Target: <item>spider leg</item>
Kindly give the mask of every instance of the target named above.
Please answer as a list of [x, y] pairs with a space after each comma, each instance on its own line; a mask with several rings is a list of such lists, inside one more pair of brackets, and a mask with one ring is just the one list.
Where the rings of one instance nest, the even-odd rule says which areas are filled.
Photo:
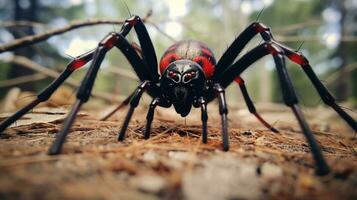
[[253, 102], [250, 97], [248, 93], [247, 88], [246, 88], [244, 80], [240, 77], [237, 77], [235, 80], [235, 82], [237, 82], [240, 88], [249, 111], [251, 113], [257, 118], [259, 122], [260, 122], [267, 128], [272, 131], [276, 133], [280, 132], [279, 131], [271, 125], [265, 120], [261, 117], [259, 113], [257, 112]]
[[333, 108], [348, 125], [356, 132], [357, 130], [357, 122], [340, 107], [336, 102], [334, 98], [328, 90], [321, 82], [313, 70], [305, 56], [299, 52], [296, 52], [287, 47], [284, 46], [276, 42], [273, 42], [276, 44], [282, 49], [287, 57], [293, 62], [300, 65], [312, 83], [319, 94], [324, 103], [329, 106]]
[[122, 103], [109, 113], [107, 115], [100, 119], [100, 121], [106, 121], [108, 119], [118, 111], [123, 108], [129, 104], [131, 99], [133, 96], [135, 92], [135, 91], [127, 97]]
[[228, 151], [229, 149], [229, 144], [228, 127], [227, 116], [228, 110], [225, 97], [225, 91], [223, 87], [218, 83], [217, 82], [214, 86], [214, 90], [219, 103], [219, 112], [221, 116], [222, 132], [223, 151]]
[[265, 41], [270, 41], [281, 48], [283, 50], [284, 54], [288, 59], [297, 64], [300, 65], [312, 83], [319, 94], [324, 103], [329, 106], [333, 108], [340, 116], [354, 131], [357, 131], [357, 122], [340, 107], [335, 101], [334, 97], [330, 93], [327, 88], [323, 85], [312, 69], [312, 68], [307, 58], [301, 53], [293, 50], [275, 41], [269, 28], [261, 23], [253, 23], [256, 29], [260, 34]]
[[133, 95], [130, 101], [130, 105], [129, 110], [126, 116], [121, 129], [118, 136], [118, 141], [123, 141], [125, 138], [125, 133], [127, 129], [129, 123], [133, 113], [135, 109], [138, 105], [141, 97], [143, 93], [147, 90], [148, 87], [150, 87], [150, 81], [144, 81], [138, 86]]
[[[143, 22], [139, 16], [134, 16], [128, 19], [127, 19], [122, 29], [123, 32], [127, 34], [130, 30], [130, 28], [134, 26], [134, 28], [137, 33], [139, 41], [141, 45], [140, 47], [137, 43], [134, 43], [134, 41], [131, 45], [136, 51], [138, 54], [147, 65], [150, 69], [152, 74], [154, 74], [153, 78], [155, 78], [152, 80], [158, 80], [159, 76], [157, 73], [157, 60], [155, 51], [151, 40], [147, 30]], [[133, 92], [132, 94], [125, 99], [121, 104], [108, 114], [104, 117], [100, 121], [105, 121], [118, 111], [129, 104], [130, 100], [134, 94]], [[153, 96], [152, 93], [151, 96]]]
[[[63, 144], [76, 115], [83, 103], [88, 101], [98, 71], [106, 53], [108, 51], [115, 45], [126, 57], [141, 81], [145, 81], [149, 80], [154, 82], [158, 81], [159, 76], [156, 69], [157, 65], [156, 55], [150, 38], [143, 22], [138, 16], [132, 16], [131, 18], [127, 19], [119, 33], [112, 33], [110, 34], [100, 42], [94, 54], [93, 61], [77, 93], [77, 101], [71, 112], [65, 122], [61, 132], [58, 135], [49, 152], [52, 155], [60, 153]], [[145, 59], [142, 60], [139, 56], [136, 51], [125, 38], [125, 37], [130, 31], [133, 26], [138, 36], [139, 41], [142, 46], [143, 56]], [[158, 89], [153, 83], [150, 88], [145, 88], [150, 96], [157, 96], [159, 93]], [[127, 117], [129, 120], [135, 108], [131, 106]], [[124, 133], [119, 135], [119, 140], [121, 135], [123, 138], [126, 129], [124, 123]]]
[[202, 129], [202, 143], [207, 143], [207, 123], [208, 119], [207, 110], [207, 103], [202, 96], [199, 100], [199, 103], [201, 107], [201, 113]]
[[152, 122], [154, 118], [154, 113], [155, 109], [160, 103], [160, 102], [159, 98], [154, 98], [156, 99], [153, 99], [150, 105], [147, 115], [146, 119], [147, 119], [146, 125], [144, 133], [144, 137], [145, 139], [149, 139], [150, 138], [151, 126]]
[[[96, 49], [95, 49], [77, 57], [68, 64], [66, 68], [57, 79], [53, 81], [50, 85], [41, 92], [39, 94], [36, 99], [27, 105], [5, 120], [0, 124], [0, 134], [9, 126], [33, 108], [40, 103], [45, 101], [49, 99], [50, 97], [65, 80], [71, 75], [73, 71], [80, 68], [93, 59], [94, 54]], [[134, 27], [141, 45], [143, 58], [146, 58], [140, 62], [144, 62], [148, 67], [150, 71], [149, 75], [152, 80], [158, 80], [157, 65], [156, 54], [152, 43], [149, 35], [145, 26], [143, 22], [139, 16], [133, 16], [126, 20], [121, 29], [120, 34], [124, 37], [128, 34], [133, 27]], [[141, 81], [147, 79], [147, 75], [143, 75], [140, 72], [140, 68], [134, 67], [135, 72], [137, 73]], [[155, 90], [149, 90], [148, 93], [152, 96], [156, 96], [158, 92]]]
[[92, 88], [94, 84], [95, 79], [101, 63], [107, 51], [112, 48], [113, 42], [114, 44], [115, 34], [110, 34], [102, 41], [94, 52], [93, 61], [85, 77], [82, 82], [80, 87], [77, 93], [77, 100], [65, 121], [61, 131], [57, 135], [56, 139], [49, 150], [49, 155], [55, 155], [60, 153], [63, 144], [71, 126], [82, 104], [88, 101], [91, 93]]
[[224, 71], [232, 64], [238, 55], [246, 45], [253, 37], [259, 33], [266, 42], [270, 41], [279, 46], [283, 51], [286, 56], [293, 62], [300, 65], [318, 92], [322, 99], [325, 104], [333, 108], [349, 125], [355, 131], [357, 131], [357, 122], [340, 107], [335, 101], [333, 97], [327, 89], [321, 82], [316, 75], [313, 70], [305, 56], [298, 52], [296, 52], [289, 48], [275, 41], [269, 27], [259, 22], [253, 22], [236, 38], [223, 55], [217, 63], [216, 68], [213, 78], [216, 79], [221, 76]]
[[255, 23], [253, 23], [250, 25], [244, 30], [240, 33], [228, 48], [223, 54], [221, 58], [218, 61], [216, 65], [215, 70], [213, 77], [214, 80], [217, 80], [223, 73], [235, 60], [246, 45], [255, 35], [259, 33], [259, 32], [256, 27]]
[[128, 22], [133, 24], [135, 30], [138, 36], [139, 41], [141, 49], [141, 54], [145, 63], [146, 63], [148, 67], [151, 72], [151, 76], [152, 76], [150, 80], [158, 81], [160, 76], [159, 75], [157, 69], [158, 64], [157, 61], [155, 50], [151, 40], [148, 32], [143, 22], [139, 16], [134, 16], [127, 20]]
[[[157, 73], [157, 60], [155, 51], [152, 42], [145, 26], [143, 22], [139, 16], [132, 16], [131, 18], [127, 19], [122, 29], [123, 33], [127, 34], [133, 26], [138, 36], [139, 41], [141, 45], [141, 46], [134, 42], [131, 45], [142, 59], [144, 63], [146, 63], [150, 70], [151, 70], [151, 74], [153, 74], [153, 80], [158, 80], [159, 76]], [[133, 95], [132, 93], [131, 95], [126, 98], [121, 104], [108, 114], [104, 117], [100, 121], [105, 121], [109, 118], [119, 110], [128, 105]], [[149, 95], [153, 96], [155, 95], [149, 92]]]
[[52, 95], [64, 82], [75, 70], [80, 68], [92, 59], [92, 58], [94, 51], [92, 50], [75, 58], [67, 65], [66, 69], [62, 72], [58, 78], [54, 80], [54, 81], [38, 94], [36, 99], [21, 109], [5, 120], [0, 124], [0, 134], [9, 126], [12, 124], [21, 117], [40, 103], [48, 100]]
[[280, 48], [280, 47], [271, 42], [267, 42], [258, 46], [243, 56], [236, 62], [232, 65], [226, 69], [221, 77], [219, 77], [218, 81], [222, 86], [224, 88], [234, 81], [234, 79], [242, 73], [246, 69], [252, 64], [261, 58], [269, 54], [272, 54], [277, 70], [285, 104], [290, 107], [293, 111], [301, 127], [303, 133], [309, 145], [314, 159], [316, 164], [316, 173], [319, 175], [324, 175], [329, 173], [329, 168], [323, 157], [321, 150], [304, 118], [304, 117], [298, 105], [298, 100], [293, 86], [289, 76], [285, 65], [284, 52]]
[[[104, 58], [106, 53], [113, 47], [115, 46], [120, 49], [129, 62], [133, 67], [134, 70], [137, 74], [140, 80], [151, 80], [151, 76], [150, 72], [127, 40], [119, 33], [111, 33], [100, 42], [95, 52], [93, 57], [93, 61], [85, 77], [82, 82], [80, 87], [77, 93], [77, 100], [66, 120], [62, 129], [58, 134], [54, 142], [49, 151], [49, 154], [52, 155], [59, 154], [61, 150], [63, 144], [76, 115], [80, 108], [82, 104], [88, 101], [90, 97], [91, 91], [93, 87], [97, 73]], [[149, 89], [152, 91], [157, 91], [153, 86]]]

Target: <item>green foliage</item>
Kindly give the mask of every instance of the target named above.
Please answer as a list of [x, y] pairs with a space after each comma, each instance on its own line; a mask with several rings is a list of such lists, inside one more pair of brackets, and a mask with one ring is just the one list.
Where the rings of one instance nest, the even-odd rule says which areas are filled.
[[[292, 31], [279, 33], [279, 30], [284, 30], [284, 27], [288, 27], [294, 24], [299, 24], [311, 21], [312, 20], [321, 20], [321, 13], [325, 6], [324, 2], [320, 0], [312, 1], [279, 0], [276, 0], [272, 5], [266, 8], [260, 17], [260, 21], [270, 26], [274, 35], [278, 35], [282, 34], [285, 36], [307, 36], [320, 34], [318, 30], [320, 26], [317, 26], [302, 28]], [[290, 76], [297, 91], [298, 96], [302, 104], [308, 106], [315, 106], [320, 99], [311, 83], [304, 73], [300, 68], [300, 66], [292, 64], [287, 65]], [[320, 54], [328, 55], [328, 53], [322, 54], [323, 51], [328, 52], [324, 45], [315, 41], [306, 41], [303, 45], [301, 49], [308, 58], [312, 64], [326, 60], [326, 56], [321, 57]], [[278, 102], [282, 102], [282, 96], [277, 74], [275, 69], [271, 72], [272, 76], [272, 100]], [[284, 44], [293, 48], [298, 48], [303, 41], [297, 41], [295, 42], [284, 42]], [[251, 15], [251, 19], [253, 20], [257, 17], [259, 10]]]
[[7, 78], [7, 74], [9, 70], [10, 67], [9, 64], [0, 62], [0, 80], [3, 81], [1, 80], [6, 80]]
[[[0, 62], [0, 81], [3, 81], [8, 79], [7, 75], [10, 69], [10, 65], [6, 63]], [[5, 95], [5, 93], [4, 92], [0, 92], [0, 99], [4, 97]], [[2, 91], [4, 90], [0, 88], [0, 91]]]
[[352, 73], [350, 82], [352, 94], [351, 96], [353, 97], [351, 99], [353, 103], [353, 105], [357, 105], [357, 70], [355, 70], [351, 72], [351, 75]]
[[[28, 2], [31, 3], [38, 2], [37, 10], [30, 12], [36, 13], [37, 22], [44, 24], [44, 27], [36, 28], [32, 28], [38, 32], [44, 32], [48, 28], [46, 24], [51, 23], [51, 24], [57, 20], [61, 21], [70, 21], [75, 18], [81, 18], [84, 14], [84, 5], [82, 4], [75, 6], [70, 6], [67, 1], [67, 5], [65, 2], [59, 3], [56, 1], [37, 1], [33, 0]], [[63, 70], [63, 68], [68, 61], [68, 59], [63, 57], [58, 51], [58, 47], [47, 42], [42, 42], [32, 46], [26, 50], [21, 52], [29, 53], [28, 55], [35, 55], [29, 58], [42, 65], [47, 66], [53, 69], [59, 69]], [[12, 3], [6, 4], [1, 4], [2, 6], [0, 9], [7, 12], [0, 14], [0, 19], [7, 21], [13, 21], [10, 16], [14, 15], [14, 9], [15, 1], [10, 2]], [[11, 75], [10, 68], [12, 65], [1, 63], [0, 68], [1, 79], [9, 79], [10, 73]], [[51, 79], [47, 79], [31, 83], [35, 86], [33, 88], [39, 91], [43, 89], [47, 85], [50, 83]], [[19, 30], [21, 31], [23, 27], [13, 27], [13, 29], [2, 28], [1, 32], [2, 31], [6, 32], [10, 35], [12, 32], [11, 30]], [[1, 87], [1, 95], [6, 95], [6, 89]], [[20, 56], [26, 56], [27, 54], [23, 54], [21, 53]], [[2, 36], [0, 36], [0, 41], [2, 40]], [[22, 70], [20, 68], [15, 70]]]
[[[281, 27], [290, 25], [294, 23], [303, 22], [310, 20], [312, 18], [319, 18], [325, 1], [320, 0], [308, 1], [284, 0], [275, 0], [274, 4], [264, 9], [264, 10], [260, 17], [260, 21], [268, 24], [273, 28]], [[260, 11], [257, 11], [251, 15], [251, 20], [255, 20], [257, 16]]]
[[41, 6], [41, 12], [37, 13], [39, 14], [39, 21], [45, 23], [47, 23], [57, 18], [63, 18], [70, 21], [70, 20], [75, 19], [81, 19], [85, 14], [84, 9], [84, 5], [82, 4], [74, 6], [65, 7], [61, 6], [56, 3], [55, 3], [45, 6]]
[[[296, 92], [299, 99], [300, 103], [306, 106], [315, 106], [320, 102], [320, 98], [312, 83], [311, 82], [307, 77], [301, 67], [297, 65], [291, 64], [292, 65], [288, 65], [288, 70], [293, 84], [296, 89]], [[278, 102], [283, 102], [282, 93], [278, 76], [276, 72], [272, 72], [273, 80], [275, 80], [273, 83], [272, 96], [272, 100]]]

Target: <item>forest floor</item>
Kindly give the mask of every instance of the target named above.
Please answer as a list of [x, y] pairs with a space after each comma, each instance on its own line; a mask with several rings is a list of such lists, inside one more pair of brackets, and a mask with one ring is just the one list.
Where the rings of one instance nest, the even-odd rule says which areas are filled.
[[[314, 175], [314, 165], [309, 148], [290, 110], [281, 105], [261, 104], [257, 106], [263, 117], [279, 129], [281, 133], [274, 133], [266, 129], [245, 109], [231, 108], [229, 115], [230, 151], [225, 153], [221, 148], [220, 120], [215, 104], [209, 106], [209, 144], [201, 144], [201, 129], [200, 114], [196, 110], [186, 119], [181, 118], [170, 109], [158, 109], [153, 125], [151, 138], [145, 141], [142, 136], [145, 125], [146, 107], [139, 107], [135, 112], [127, 133], [127, 138], [123, 143], [116, 140], [126, 109], [105, 122], [97, 120], [112, 108], [101, 110], [86, 110], [81, 112], [65, 143], [62, 156], [47, 156], [47, 150], [60, 128], [67, 111], [66, 109], [41, 108], [36, 109], [5, 132], [0, 138], [0, 199], [155, 199], [314, 199], [357, 199], [357, 141], [352, 130], [332, 111], [324, 107], [303, 110], [321, 146], [326, 159], [332, 170], [328, 176], [319, 177]], [[3, 113], [1, 120], [8, 115]]]

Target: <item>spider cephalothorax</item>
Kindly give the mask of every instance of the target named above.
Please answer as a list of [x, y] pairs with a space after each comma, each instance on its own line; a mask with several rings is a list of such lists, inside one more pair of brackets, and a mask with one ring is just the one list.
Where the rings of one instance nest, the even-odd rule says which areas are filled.
[[161, 59], [160, 64], [161, 79], [160, 81], [162, 94], [173, 104], [176, 111], [178, 113], [183, 117], [187, 116], [189, 113], [193, 104], [198, 108], [198, 99], [203, 96], [203, 92], [205, 91], [206, 81], [212, 77], [214, 70], [214, 66], [216, 63], [212, 51], [203, 43], [195, 41], [181, 41], [168, 48]]
[[189, 60], [177, 60], [169, 65], [163, 73], [161, 77], [160, 83], [162, 94], [169, 101], [173, 104], [176, 111], [178, 113], [183, 117], [187, 116], [191, 109], [192, 104], [196, 101], [201, 97], [204, 90], [206, 80], [202, 68], [196, 63]]
[[[133, 16], [126, 20], [120, 32], [114, 32], [109, 34], [99, 43], [97, 48], [77, 57], [69, 63], [67, 67], [55, 81], [39, 94], [38, 98], [5, 120], [0, 125], [0, 133], [22, 116], [41, 102], [46, 101], [54, 92], [75, 70], [80, 68], [88, 62], [93, 60], [85, 77], [77, 93], [77, 100], [67, 118], [62, 129], [50, 149], [49, 154], [53, 155], [61, 152], [62, 146], [78, 111], [83, 103], [89, 100], [92, 88], [99, 69], [106, 53], [114, 47], [120, 50], [131, 64], [141, 83], [137, 88], [118, 108], [130, 104], [129, 110], [119, 134], [118, 140], [124, 140], [127, 127], [135, 109], [138, 105], [142, 94], [146, 91], [153, 99], [148, 110], [146, 127], [144, 133], [144, 138], [149, 138], [151, 126], [156, 106], [167, 107], [174, 106], [177, 113], [184, 117], [189, 114], [192, 106], [201, 108], [202, 130], [202, 142], [207, 144], [207, 104], [217, 98], [222, 125], [222, 134], [223, 148], [226, 152], [229, 148], [228, 138], [227, 117], [228, 110], [225, 97], [225, 89], [233, 82], [238, 83], [249, 110], [261, 123], [272, 131], [278, 132], [258, 114], [245, 86], [240, 74], [258, 60], [267, 55], [271, 55], [274, 60], [283, 94], [284, 103], [291, 108], [296, 117], [309, 145], [316, 164], [316, 172], [321, 175], [329, 173], [329, 168], [313, 135], [298, 105], [298, 100], [285, 65], [285, 57], [296, 64], [300, 65], [322, 98], [323, 102], [334, 109], [353, 129], [357, 132], [357, 122], [337, 105], [333, 97], [319, 80], [313, 71], [307, 59], [302, 54], [287, 47], [274, 40], [270, 29], [262, 23], [255, 22], [248, 26], [233, 42], [216, 63], [212, 51], [203, 43], [196, 41], [186, 41], [178, 42], [169, 47], [158, 64], [155, 51], [145, 25], [139, 16]], [[237, 59], [239, 54], [250, 40], [258, 33], [265, 41]], [[136, 32], [140, 43], [139, 47], [135, 47], [126, 39], [126, 35], [130, 32], [133, 27]], [[158, 65], [161, 74], [158, 74]]]

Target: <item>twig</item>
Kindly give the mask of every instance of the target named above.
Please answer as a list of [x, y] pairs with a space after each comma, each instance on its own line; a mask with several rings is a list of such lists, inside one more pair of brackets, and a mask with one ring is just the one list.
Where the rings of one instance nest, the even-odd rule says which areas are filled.
[[[335, 72], [328, 77], [325, 81], [327, 85], [331, 85], [335, 83], [336, 83], [336, 82], [343, 74], [342, 75], [341, 71], [337, 71]], [[354, 62], [349, 64], [345, 67], [345, 71], [344, 73], [346, 74], [351, 72], [356, 69], [357, 69], [357, 62]]]
[[0, 88], [9, 87], [25, 83], [41, 80], [45, 79], [47, 76], [44, 75], [39, 73], [38, 73], [31, 75], [27, 75], [23, 76], [8, 80], [0, 81]]
[[148, 20], [146, 23], [153, 26], [157, 31], [166, 37], [173, 42], [174, 42], [178, 41], [171, 36], [162, 30], [159, 26], [152, 22]]
[[34, 27], [36, 26], [41, 27], [45, 27], [46, 25], [41, 23], [30, 21], [8, 21], [4, 22], [0, 22], [0, 27], [4, 28], [21, 27]]
[[[305, 27], [312, 26], [316, 26], [321, 24], [321, 21], [314, 19], [313, 20], [306, 22], [293, 24], [285, 27], [281, 27], [273, 29], [272, 31], [279, 34], [275, 34], [275, 37], [278, 41], [283, 42], [299, 42], [303, 41], [316, 42], [326, 40], [320, 36], [316, 35], [307, 36], [291, 35], [291, 36], [281, 34], [289, 32]], [[159, 22], [152, 25], [158, 27], [157, 24], [173, 22], [178, 22], [184, 26], [187, 29], [196, 34], [206, 34], [199, 31], [195, 30], [188, 24], [183, 21], [173, 20], [163, 20]], [[350, 36], [345, 36], [340, 39], [343, 42], [357, 42], [357, 37], [352, 35]], [[149, 25], [152, 22], [148, 21]]]
[[120, 68], [113, 67], [109, 67], [107, 68], [103, 68], [103, 72], [107, 72], [116, 74], [133, 80], [138, 80], [138, 76], [133, 72], [132, 71]]
[[[124, 23], [126, 21], [122, 20], [88, 20], [86, 21], [77, 21], [73, 22], [70, 24], [61, 28], [51, 30], [44, 33], [28, 36], [20, 38], [8, 43], [1, 46], [0, 47], [0, 53], [16, 50], [16, 49], [44, 41], [54, 36], [59, 35], [72, 30], [87, 26], [99, 25], [108, 24], [115, 24], [120, 25]], [[151, 12], [149, 12], [143, 19], [143, 21], [145, 21], [151, 16]]]
[[45, 33], [38, 34], [30, 36], [23, 37], [19, 39], [14, 40], [4, 45], [0, 46], [0, 53], [6, 52], [8, 51], [12, 51], [25, 46], [32, 45], [39, 42], [44, 41], [54, 36], [59, 35], [72, 30], [87, 26], [97, 25], [104, 24], [123, 24], [124, 22], [125, 21], [109, 20], [87, 20], [89, 21], [84, 21], [74, 22], [64, 27], [45, 32]]
[[[286, 42], [299, 42], [303, 41], [316, 42], [326, 40], [320, 36], [313, 36], [315, 35], [309, 36], [289, 36], [277, 35], [276, 37], [277, 41]], [[355, 36], [344, 36], [340, 38], [340, 41], [345, 42], [357, 42], [357, 37]]]
[[[38, 64], [29, 59], [25, 57], [19, 56], [14, 56], [13, 58], [7, 59], [1, 60], [1, 61], [13, 63], [23, 66], [43, 74], [49, 77], [56, 78], [59, 76], [59, 73], [53, 70], [49, 69], [48, 68]], [[103, 92], [93, 91], [92, 94], [94, 97], [99, 98], [105, 100], [109, 102], [114, 102], [112, 101], [118, 102], [124, 99], [125, 99], [125, 97], [113, 95]], [[73, 87], [77, 88], [80, 84], [76, 81], [70, 78], [68, 78], [65, 83]]]
[[313, 26], [317, 26], [322, 24], [322, 21], [317, 19], [312, 19], [312, 20], [305, 22], [293, 24], [281, 27], [276, 28], [275, 27], [273, 31], [280, 34], [289, 32], [298, 30], [306, 27]]

